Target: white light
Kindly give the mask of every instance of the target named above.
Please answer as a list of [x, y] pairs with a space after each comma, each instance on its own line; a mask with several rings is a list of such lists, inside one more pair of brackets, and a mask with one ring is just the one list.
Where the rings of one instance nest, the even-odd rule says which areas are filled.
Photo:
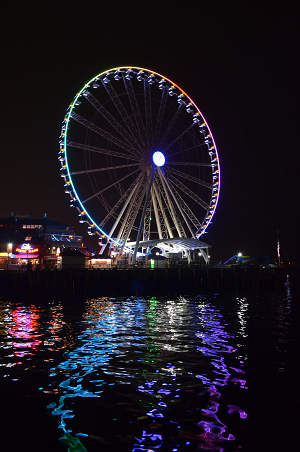
[[160, 253], [158, 252], [156, 253], [157, 257]]
[[238, 256], [241, 257], [242, 255], [242, 253], [238, 253]]
[[164, 165], [165, 163], [165, 157], [163, 153], [159, 151], [157, 151], [153, 153], [153, 161], [155, 165], [160, 167]]

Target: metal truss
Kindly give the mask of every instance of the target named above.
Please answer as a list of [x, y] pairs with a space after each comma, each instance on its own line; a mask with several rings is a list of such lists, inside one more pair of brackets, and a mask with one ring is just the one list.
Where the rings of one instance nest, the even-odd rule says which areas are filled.
[[151, 220], [150, 221], [151, 215], [151, 209], [152, 201], [151, 196], [148, 201], [146, 211], [144, 220], [143, 237], [143, 241], [150, 240], [150, 236]]
[[68, 146], [89, 151], [90, 152], [100, 153], [101, 154], [108, 155], [129, 160], [137, 161], [138, 160], [137, 156], [132, 156], [107, 149], [100, 148], [79, 143], [69, 141], [68, 140], [67, 145]]
[[[120, 168], [130, 167], [131, 169], [133, 166], [137, 166], [140, 164], [138, 163], [130, 163], [132, 164], [114, 166], [110, 167], [100, 168], [87, 170], [70, 172], [70, 175], [75, 175], [92, 173], [102, 171], [112, 170]], [[124, 190], [123, 191], [124, 193]]]
[[98, 194], [97, 197], [107, 212], [109, 212], [111, 210], [111, 206], [110, 205], [106, 199], [102, 194]]
[[141, 181], [136, 188], [134, 195], [130, 204], [128, 210], [121, 228], [118, 235], [117, 242], [122, 243], [122, 247], [120, 251], [120, 255], [122, 253], [125, 246], [135, 220], [141, 205], [142, 200], [145, 194], [147, 187], [147, 174], [144, 174], [144, 178]]
[[116, 185], [134, 174], [140, 170], [138, 169], [136, 170], [122, 178], [110, 185], [105, 187], [105, 188], [91, 196], [83, 201], [82, 200], [82, 204], [83, 204], [89, 201], [95, 197], [101, 194], [107, 190], [113, 187], [116, 187]]
[[[166, 146], [164, 146], [164, 151], [165, 151], [171, 147], [172, 146], [181, 138], [195, 126], [195, 123], [193, 123], [188, 127], [174, 140]], [[181, 105], [179, 108], [182, 107]]]
[[[108, 215], [104, 218], [100, 224], [100, 228], [103, 228], [109, 219], [112, 217], [116, 218], [117, 216], [117, 212], [118, 208], [122, 205], [123, 202], [127, 200], [129, 203], [130, 197], [131, 199], [131, 194], [135, 188], [142, 175], [140, 174], [138, 177], [124, 193], [122, 196], [111, 210]], [[126, 208], [127, 203], [124, 207]]]
[[[183, 104], [180, 104], [177, 109], [177, 110], [169, 124], [160, 142], [161, 147], [162, 146], [170, 132], [173, 128], [177, 119], [179, 116], [184, 106]], [[167, 147], [165, 148], [164, 146], [164, 150], [168, 148]], [[177, 141], [177, 140], [178, 139], [174, 140]]]
[[168, 96], [168, 92], [167, 89], [162, 89], [162, 93], [159, 111], [157, 120], [155, 128], [153, 143], [155, 147], [157, 145], [159, 141], [160, 133], [164, 115], [166, 105]]
[[[132, 145], [132, 135], [127, 132], [119, 123], [106, 109], [88, 90], [86, 90], [83, 95], [89, 102], [112, 126], [128, 143]], [[133, 152], [137, 152], [136, 148], [135, 148], [131, 146]]]
[[[208, 167], [212, 167], [212, 165], [211, 163], [207, 163], [189, 162], [168, 162], [168, 165], [186, 166], [193, 166]], [[176, 154], [180, 153], [183, 151], [179, 151], [173, 154], [169, 154], [171, 155], [169, 156], [173, 155], [172, 156]]]
[[[164, 179], [165, 183], [169, 190], [178, 209], [185, 224], [189, 230], [193, 238], [196, 238], [195, 233], [191, 226], [189, 219], [186, 214], [184, 209], [182, 209], [182, 206], [186, 204], [184, 202], [177, 191], [176, 191], [173, 186], [172, 188], [168, 180], [165, 175], [164, 171], [162, 169], [161, 174]], [[178, 195], [179, 199], [177, 197]]]
[[123, 80], [131, 106], [136, 123], [138, 132], [139, 132], [140, 139], [143, 144], [144, 148], [146, 148], [147, 140], [145, 131], [145, 127], [143, 122], [139, 108], [134, 91], [132, 85], [131, 80], [125, 78], [124, 73], [123, 75]]
[[175, 174], [190, 181], [194, 182], [199, 185], [201, 185], [210, 189], [212, 189], [213, 185], [211, 184], [196, 178], [185, 173], [172, 168], [167, 167], [165, 170], [165, 172], [168, 176], [169, 173]]
[[[200, 226], [201, 228], [201, 224], [197, 218], [182, 198], [179, 193], [175, 188], [176, 187], [172, 186], [172, 190], [175, 196], [176, 201], [177, 200], [180, 207], [186, 216], [189, 220], [197, 229], [197, 231]], [[192, 233], [193, 237], [195, 233], [193, 231]]]
[[112, 135], [94, 124], [74, 112], [72, 112], [71, 117], [73, 119], [96, 133], [104, 138], [105, 138], [131, 154], [136, 156], [136, 152], [132, 149], [132, 146], [130, 146]]
[[[122, 198], [118, 201], [112, 210], [111, 213], [116, 212], [124, 200], [125, 201], [116, 219], [114, 224], [111, 229], [108, 236], [112, 236], [116, 228], [120, 222], [123, 215], [126, 210], [128, 205], [131, 201], [135, 195], [137, 187], [139, 186], [144, 175], [145, 174], [140, 174], [137, 179], [137, 180], [132, 183], [128, 190], [129, 194], [126, 198], [127, 191], [126, 194], [125, 192]], [[106, 221], [107, 216], [105, 219]], [[110, 213], [109, 216], [111, 216]]]
[[172, 186], [176, 186], [185, 193], [204, 209], [207, 211], [208, 210], [210, 206], [206, 203], [199, 197], [187, 187], [183, 184], [176, 178], [170, 174], [169, 173], [168, 179], [171, 185]]
[[162, 201], [159, 193], [154, 182], [152, 190], [152, 198], [155, 217], [158, 230], [158, 234], [160, 239], [169, 237], [173, 238], [173, 234], [170, 227], [169, 223], [164, 213]]
[[160, 183], [161, 181], [161, 190], [164, 200], [165, 203], [168, 208], [170, 214], [174, 225], [177, 231], [179, 237], [186, 237], [186, 234], [179, 218], [174, 207], [169, 191], [167, 187], [162, 173], [159, 167], [157, 171], [158, 172]]
[[140, 150], [141, 151], [143, 151], [139, 141], [140, 139], [139, 135], [131, 119], [128, 114], [119, 97], [116, 93], [110, 82], [108, 83], [104, 83], [102, 79], [101, 80], [103, 85], [110, 97], [118, 111], [121, 117], [124, 121], [128, 129], [131, 133], [133, 139]]
[[151, 98], [151, 86], [146, 79], [145, 81], [144, 79], [144, 95], [145, 105], [146, 125], [146, 132], [148, 144], [148, 147], [151, 148], [152, 146], [153, 131], [152, 128], [152, 119]]

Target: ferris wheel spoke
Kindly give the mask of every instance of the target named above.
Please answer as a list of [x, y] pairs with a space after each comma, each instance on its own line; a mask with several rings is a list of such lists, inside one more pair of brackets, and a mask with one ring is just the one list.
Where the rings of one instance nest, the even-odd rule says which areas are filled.
[[123, 206], [116, 221], [115, 225], [111, 231], [110, 230], [110, 235], [113, 233], [117, 224], [120, 220], [130, 200], [131, 199], [135, 189], [141, 178], [143, 174], [142, 172], [138, 177], [124, 193], [118, 201], [113, 207], [108, 214], [102, 221], [99, 226], [103, 228], [107, 222], [111, 217], [116, 217], [118, 209], [122, 204], [124, 202]]
[[[162, 146], [167, 138], [169, 134], [174, 127], [175, 123], [179, 116], [182, 110], [184, 105], [182, 104], [180, 104], [177, 109], [173, 117], [169, 123], [167, 128], [160, 142], [161, 147]], [[166, 149], [170, 146], [168, 146], [163, 149]]]
[[195, 149], [203, 147], [207, 148], [207, 147], [206, 143], [200, 143], [196, 145], [188, 148], [182, 149], [176, 152], [169, 153], [169, 157], [179, 154], [183, 152], [187, 152]]
[[115, 144], [119, 147], [125, 150], [130, 154], [136, 156], [136, 152], [134, 152], [133, 148], [127, 144], [112, 135], [94, 124], [74, 112], [72, 112], [71, 117], [73, 119], [84, 126], [93, 131], [104, 138]]
[[[170, 238], [174, 238], [173, 229], [171, 226], [169, 219], [173, 221], [173, 218], [169, 203], [168, 205], [168, 202], [164, 188], [160, 177], [159, 176], [156, 178], [155, 189], [155, 193], [157, 198], [159, 202], [159, 206], [163, 215], [164, 220], [167, 228], [168, 233]], [[168, 216], [167, 217], [166, 212], [168, 212]]]
[[[106, 109], [88, 90], [86, 90], [83, 95], [94, 107], [112, 126], [131, 146], [132, 143], [132, 137], [119, 123]], [[136, 149], [132, 147], [132, 151], [136, 153]]]
[[[147, 206], [144, 220], [143, 237], [142, 241], [145, 241], [150, 239], [151, 221], [151, 212], [152, 200], [152, 196], [150, 196], [148, 202]], [[151, 188], [151, 195], [152, 193], [152, 186]]]
[[155, 217], [158, 230], [159, 238], [166, 238], [170, 237], [172, 238], [173, 236], [168, 220], [165, 214], [164, 215], [164, 210], [162, 200], [160, 194], [159, 194], [157, 185], [154, 180], [153, 189], [153, 204]]
[[159, 110], [158, 116], [155, 128], [154, 137], [154, 145], [158, 144], [162, 124], [165, 110], [166, 105], [168, 96], [168, 90], [166, 89], [162, 89], [162, 93]]
[[87, 170], [70, 172], [70, 176], [84, 174], [93, 173], [101, 171], [113, 170], [123, 168], [135, 166], [139, 165], [139, 163], [130, 163], [132, 164], [114, 166], [101, 168]]
[[169, 182], [171, 186], [177, 186], [178, 188], [192, 199], [204, 209], [207, 211], [208, 210], [210, 206], [206, 203], [198, 196], [187, 187], [175, 177], [169, 174], [168, 179]]
[[[118, 217], [120, 227], [118, 233], [117, 237], [117, 241], [122, 243], [123, 247], [122, 246], [122, 250], [130, 233], [129, 226], [132, 219], [132, 213], [134, 210], [134, 205], [136, 204], [138, 195], [145, 179], [145, 175], [143, 173], [143, 178], [139, 180], [139, 181], [134, 188], [130, 196], [126, 201]], [[110, 236], [112, 233], [114, 231], [118, 223], [116, 221], [113, 227], [110, 232]], [[123, 239], [127, 236], [126, 240]]]
[[120, 158], [125, 158], [123, 159], [137, 161], [137, 157], [130, 156], [126, 154], [124, 154], [106, 149], [96, 147], [87, 145], [85, 144], [73, 142], [69, 141], [68, 143], [67, 141], [67, 146], [68, 146], [89, 151], [90, 152], [100, 153], [101, 154], [108, 155]]
[[153, 206], [154, 216], [156, 220], [157, 230], [158, 234], [158, 238], [161, 239], [163, 238], [162, 233], [161, 220], [163, 219], [163, 215], [159, 215], [160, 211], [158, 208], [158, 202], [156, 197], [155, 194], [154, 185], [152, 188], [151, 197]]
[[140, 111], [136, 97], [132, 85], [131, 80], [125, 78], [124, 73], [123, 75], [123, 79], [124, 83], [131, 106], [134, 116], [141, 141], [143, 143], [143, 147], [146, 148], [147, 139], [146, 136], [145, 128]]
[[110, 205], [106, 199], [102, 194], [99, 194], [98, 197], [99, 200], [105, 209], [107, 213], [108, 212], [111, 210], [111, 206]]
[[209, 183], [196, 178], [183, 172], [171, 168], [167, 168], [166, 167], [165, 172], [167, 176], [171, 173], [181, 177], [190, 181], [195, 182], [195, 183], [211, 189], [213, 188], [213, 185]]
[[162, 172], [160, 168], [158, 168], [158, 172], [161, 185], [162, 189], [161, 191], [163, 195], [165, 204], [168, 208], [171, 217], [174, 225], [176, 229], [178, 236], [181, 237], [185, 236], [185, 232], [184, 231], [181, 223], [177, 215], [174, 205], [170, 196], [170, 191], [169, 191], [164, 178]]
[[126, 214], [122, 227], [118, 235], [118, 241], [123, 242], [122, 248], [120, 252], [121, 254], [131, 232], [134, 227], [134, 223], [140, 208], [142, 201], [147, 189], [147, 180], [148, 178], [146, 173], [143, 178], [139, 184], [136, 189], [133, 197]]
[[[165, 175], [163, 171], [161, 171], [161, 174], [164, 179], [165, 183], [168, 188], [170, 193], [171, 193], [172, 197], [177, 208], [180, 213], [185, 225], [186, 225], [190, 232], [192, 236], [192, 237], [196, 239], [195, 233], [191, 226], [189, 219], [186, 214], [185, 210], [182, 208], [186, 205], [179, 194], [175, 189], [175, 188], [170, 186], [170, 184]], [[183, 235], [186, 236], [183, 226], [182, 225], [183, 232], [184, 230]], [[181, 223], [179, 219], [179, 224]], [[200, 222], [199, 225], [201, 225]]]
[[144, 85], [144, 95], [145, 105], [146, 125], [147, 139], [149, 148], [153, 147], [152, 146], [153, 131], [152, 128], [152, 118], [151, 97], [151, 87], [150, 83], [146, 80], [143, 81]]
[[168, 166], [176, 165], [179, 166], [187, 166], [204, 167], [210, 167], [212, 166], [211, 163], [186, 162], [176, 162], [168, 161]]
[[[167, 180], [167, 183], [176, 203], [177, 203], [178, 207], [180, 210], [183, 217], [186, 216], [191, 223], [195, 226], [196, 230], [198, 230], [201, 226], [201, 224], [197, 218], [186, 203], [182, 198], [178, 191], [175, 189], [174, 184], [171, 188]], [[193, 236], [195, 235], [195, 232], [191, 229], [188, 221], [185, 222], [188, 226]]]
[[83, 201], [82, 200], [82, 204], [84, 204], [94, 198], [103, 193], [109, 189], [113, 187], [116, 187], [117, 185], [118, 184], [129, 177], [134, 175], [140, 169], [138, 169], [136, 170], [122, 178], [110, 185], [106, 187], [100, 191], [91, 196]]
[[116, 93], [110, 82], [109, 83], [105, 83], [101, 80], [103, 85], [110, 97], [118, 111], [121, 117], [124, 121], [132, 137], [135, 142], [137, 147], [139, 148], [139, 152], [142, 152], [143, 150], [140, 146], [138, 133], [131, 119], [128, 114], [119, 97]]
[[[166, 150], [172, 146], [181, 138], [192, 129], [195, 125], [195, 123], [193, 123], [188, 127], [174, 140], [166, 146], [165, 145], [164, 150]], [[182, 108], [182, 105], [181, 106]]]

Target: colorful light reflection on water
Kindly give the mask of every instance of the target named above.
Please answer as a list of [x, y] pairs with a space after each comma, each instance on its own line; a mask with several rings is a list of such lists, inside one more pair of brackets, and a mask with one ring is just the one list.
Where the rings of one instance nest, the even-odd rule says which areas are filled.
[[[234, 298], [235, 321], [228, 324], [231, 313], [217, 306], [213, 297], [148, 299], [132, 297], [127, 299], [92, 299], [77, 307], [54, 302], [46, 306], [1, 303], [0, 316], [0, 365], [1, 375], [14, 381], [20, 380], [34, 368], [47, 374], [37, 391], [50, 415], [57, 419], [60, 446], [71, 451], [118, 450], [135, 452], [212, 450], [217, 451], [238, 451], [244, 446], [241, 431], [248, 417], [248, 411], [243, 394], [248, 388], [246, 366], [248, 356], [244, 344], [248, 337], [249, 304], [247, 298]], [[288, 298], [287, 311], [282, 312], [282, 304], [276, 305], [279, 312], [279, 328], [290, 313], [290, 301]], [[15, 365], [24, 372], [13, 373]]]

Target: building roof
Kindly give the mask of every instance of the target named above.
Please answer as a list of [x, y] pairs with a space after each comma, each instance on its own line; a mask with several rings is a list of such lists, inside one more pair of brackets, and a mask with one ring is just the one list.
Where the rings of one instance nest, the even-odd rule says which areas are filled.
[[22, 224], [31, 225], [42, 225], [51, 226], [55, 228], [56, 227], [73, 228], [72, 226], [68, 225], [48, 219], [49, 218], [35, 219], [30, 218], [27, 216], [11, 216], [13, 217], [5, 218], [0, 218], [0, 224], [7, 225], [15, 224], [19, 224], [24, 225]]
[[[143, 241], [139, 242], [139, 247], [148, 248], [152, 249], [155, 247], [160, 248], [164, 250], [164, 252], [169, 252], [174, 253], [179, 252], [183, 250], [192, 250], [206, 248], [211, 248], [210, 245], [197, 239], [182, 237], [175, 238], [156, 239], [148, 241]], [[126, 243], [126, 247], [134, 248], [136, 242], [129, 242], [131, 243]]]
[[98, 254], [90, 257], [92, 258], [90, 259], [98, 259], [96, 260], [105, 259], [112, 259], [112, 257], [107, 254]]

